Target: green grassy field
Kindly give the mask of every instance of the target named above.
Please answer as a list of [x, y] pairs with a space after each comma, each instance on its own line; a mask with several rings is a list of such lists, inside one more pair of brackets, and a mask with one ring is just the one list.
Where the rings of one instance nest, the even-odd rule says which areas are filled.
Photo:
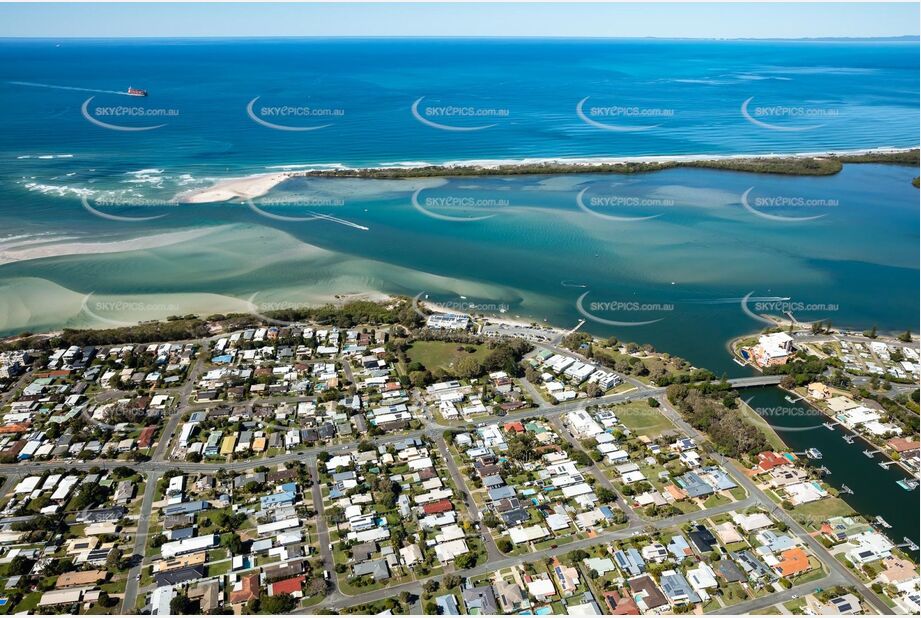
[[621, 422], [636, 435], [645, 435], [650, 438], [654, 438], [668, 431], [675, 429], [674, 425], [656, 408], [649, 407], [645, 401], [621, 404], [614, 407], [613, 411]]
[[818, 528], [821, 522], [831, 517], [838, 516], [846, 516], [854, 513], [854, 509], [841, 499], [834, 497], [828, 497], [818, 501], [794, 507], [791, 512], [795, 517], [800, 516], [808, 517], [810, 522], [815, 522], [814, 527]]
[[[415, 341], [407, 351], [407, 355], [411, 362], [419, 362], [431, 371], [437, 368], [441, 368], [447, 370], [451, 368], [462, 359], [472, 356], [481, 361], [488, 355], [489, 351], [485, 345], [471, 345], [437, 341]], [[469, 347], [477, 348], [473, 353], [465, 351]]]

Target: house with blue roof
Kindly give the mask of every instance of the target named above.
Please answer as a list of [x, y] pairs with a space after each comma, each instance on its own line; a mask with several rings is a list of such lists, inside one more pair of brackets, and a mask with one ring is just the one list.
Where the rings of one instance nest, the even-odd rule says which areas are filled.
[[688, 557], [693, 556], [693, 551], [685, 538], [680, 535], [675, 535], [667, 545], [667, 550], [678, 562]]
[[763, 562], [747, 549], [739, 552], [732, 552], [730, 555], [742, 568], [749, 580], [753, 582], [758, 582], [765, 579], [771, 580], [776, 579], [774, 572]]
[[765, 530], [756, 534], [756, 539], [762, 544], [770, 549], [774, 553], [781, 552], [798, 546], [798, 542], [788, 535], [782, 533], [780, 534], [771, 530]]
[[191, 501], [177, 504], [169, 505], [163, 508], [163, 516], [169, 516], [191, 514], [205, 510], [211, 506], [207, 501]]
[[514, 488], [507, 486], [496, 487], [488, 490], [488, 496], [491, 501], [496, 501], [508, 498], [511, 498], [515, 496], [515, 492]]
[[704, 468], [700, 472], [706, 477], [706, 481], [714, 487], [717, 491], [728, 490], [736, 487], [737, 485], [728, 475], [724, 470], [715, 466]]
[[637, 576], [643, 573], [645, 569], [645, 562], [639, 552], [634, 548], [628, 548], [627, 551], [619, 550], [614, 553], [613, 557], [619, 568], [631, 577]]
[[262, 510], [284, 506], [288, 506], [293, 505], [296, 499], [296, 491], [283, 491], [281, 492], [260, 497], [260, 506]]
[[706, 482], [695, 472], [688, 472], [676, 479], [683, 490], [692, 498], [704, 497], [714, 493], [714, 488]]
[[447, 594], [435, 598], [435, 603], [438, 609], [438, 615], [460, 615], [460, 611], [455, 598], [454, 594]]
[[662, 572], [660, 579], [660, 586], [663, 592], [673, 606], [678, 606], [698, 603], [701, 599], [688, 582], [681, 574], [673, 570]]

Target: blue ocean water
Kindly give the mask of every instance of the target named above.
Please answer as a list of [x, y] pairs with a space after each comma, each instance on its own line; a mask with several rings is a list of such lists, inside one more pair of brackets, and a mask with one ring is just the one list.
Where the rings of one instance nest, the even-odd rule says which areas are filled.
[[[563, 157], [811, 152], [918, 145], [918, 44], [902, 42], [777, 42], [630, 40], [296, 40], [0, 41], [0, 157], [13, 160], [24, 154], [79, 154], [79, 169], [93, 168], [96, 178], [147, 168], [166, 168], [168, 172], [217, 175], [281, 165], [338, 163], [355, 167], [404, 162]], [[140, 105], [179, 113], [166, 119], [108, 118], [129, 126], [166, 125], [143, 133], [109, 131], [89, 123], [80, 113], [81, 105], [92, 96], [91, 106]], [[340, 115], [311, 117], [273, 116], [265, 119], [290, 126], [329, 126], [318, 131], [280, 132], [254, 122], [246, 113], [246, 105], [258, 96], [255, 109], [284, 106]], [[441, 131], [415, 119], [411, 106], [422, 97], [419, 109], [452, 108], [428, 119], [455, 127], [491, 127], [476, 131]], [[120, 91], [132, 86], [149, 90], [147, 99], [23, 84]], [[621, 128], [656, 127], [639, 131], [613, 131], [584, 122], [575, 110], [581, 100], [588, 119]], [[779, 128], [773, 130], [746, 120], [740, 108], [747, 101], [750, 116]], [[29, 166], [5, 166], [12, 177]]]
[[[919, 130], [918, 42], [779, 42], [634, 40], [434, 40], [274, 39], [266, 40], [0, 40], [0, 241], [20, 243], [65, 238], [109, 240], [231, 222], [277, 228], [312, 246], [405, 269], [504, 286], [533, 298], [516, 309], [566, 323], [576, 316], [570, 284], [591, 285], [593, 298], [624, 294], [654, 302], [685, 302], [686, 321], [699, 313], [687, 301], [738, 297], [748, 292], [844, 301], [833, 316], [847, 323], [901, 329], [913, 322], [917, 307], [917, 209], [911, 169], [869, 165], [826, 178], [782, 178], [684, 170], [637, 177], [608, 179], [495, 179], [446, 185], [486, 201], [505, 198], [513, 215], [492, 217], [488, 224], [448, 224], [410, 207], [416, 184], [288, 182], [284, 189], [305, 196], [328, 195], [343, 204], [327, 211], [373, 227], [355, 243], [353, 228], [272, 220], [226, 204], [172, 208], [164, 219], [122, 224], [91, 215], [79, 198], [162, 201], [222, 178], [286, 169], [528, 159], [820, 152], [917, 145]], [[718, 207], [737, 206], [747, 188], [755, 195], [804, 196], [833, 201], [837, 207], [815, 225], [747, 221], [745, 230], [728, 224]], [[556, 216], [579, 213], [574, 197], [582, 191], [658, 200], [671, 204], [644, 227], [589, 217], [588, 229], [603, 236], [584, 238], [585, 223], [558, 225]], [[69, 290], [131, 292], [111, 269], [76, 267], [73, 256], [0, 265], [0, 276], [38, 273]], [[215, 277], [209, 265], [205, 275], [176, 279], [168, 268], [131, 279], [159, 292], [179, 288], [245, 294], [247, 278]], [[373, 288], [412, 293], [414, 288], [381, 272], [367, 281]], [[643, 329], [642, 338], [664, 344], [676, 330], [663, 324]], [[699, 342], [679, 336], [677, 352], [700, 351]], [[872, 300], [885, 292], [910, 301], [882, 304]], [[128, 86], [148, 90], [147, 98], [124, 96]], [[700, 359], [714, 364], [722, 352], [717, 348]]]
[[[592, 313], [585, 330], [648, 344], [731, 376], [747, 372], [730, 361], [726, 340], [765, 326], [745, 311], [776, 314], [789, 301], [800, 319], [829, 319], [838, 327], [919, 330], [918, 191], [910, 183], [919, 170], [901, 166], [848, 165], [834, 177], [790, 177], [685, 169], [630, 176], [541, 176], [411, 181], [290, 180], [256, 202], [265, 215], [239, 203], [165, 205], [178, 193], [225, 178], [285, 169], [558, 158], [795, 153], [919, 145], [919, 46], [917, 42], [780, 42], [627, 40], [284, 40], [0, 41], [0, 332], [116, 324], [172, 314], [225, 310], [227, 299], [304, 302], [297, 294], [383, 292], [416, 296], [570, 326]], [[899, 494], [881, 512], [899, 531], [917, 530], [917, 511], [908, 494]], [[113, 211], [117, 216], [159, 218], [129, 221], [102, 217], [83, 206], [81, 198], [133, 203]], [[130, 243], [112, 254], [79, 249], [55, 254], [60, 244], [126, 241]], [[165, 232], [206, 230], [206, 235], [163, 246], [142, 247], [143, 242]], [[110, 300], [119, 310], [101, 316], [87, 312], [89, 296]], [[149, 90], [146, 98], [125, 97], [128, 86]], [[351, 226], [308, 214], [310, 210], [351, 222]], [[860, 454], [841, 449], [840, 462]], [[288, 198], [298, 207], [279, 207]]]

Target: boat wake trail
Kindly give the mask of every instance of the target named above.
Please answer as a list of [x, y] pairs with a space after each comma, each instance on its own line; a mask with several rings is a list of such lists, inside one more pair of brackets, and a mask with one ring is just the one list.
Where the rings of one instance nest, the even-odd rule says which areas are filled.
[[365, 231], [370, 229], [366, 226], [360, 225], [344, 219], [327, 215], [321, 213], [311, 212], [310, 214], [319, 219], [325, 220], [343, 225]]
[[39, 83], [19, 81], [11, 81], [7, 83], [15, 85], [46, 88], [64, 90], [109, 94], [114, 94], [118, 95], [129, 96], [127, 92], [110, 90], [84, 88], [78, 87]]

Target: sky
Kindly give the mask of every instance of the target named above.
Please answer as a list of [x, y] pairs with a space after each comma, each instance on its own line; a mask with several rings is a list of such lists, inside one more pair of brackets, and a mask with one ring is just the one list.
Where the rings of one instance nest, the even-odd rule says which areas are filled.
[[919, 34], [919, 3], [730, 3], [655, 3], [632, 4], [512, 3], [465, 4], [405, 3], [295, 4], [227, 3], [179, 4], [129, 3], [73, 4], [18, 3], [0, 4], [0, 37], [260, 37], [283, 36], [506, 36], [719, 38], [883, 37]]

